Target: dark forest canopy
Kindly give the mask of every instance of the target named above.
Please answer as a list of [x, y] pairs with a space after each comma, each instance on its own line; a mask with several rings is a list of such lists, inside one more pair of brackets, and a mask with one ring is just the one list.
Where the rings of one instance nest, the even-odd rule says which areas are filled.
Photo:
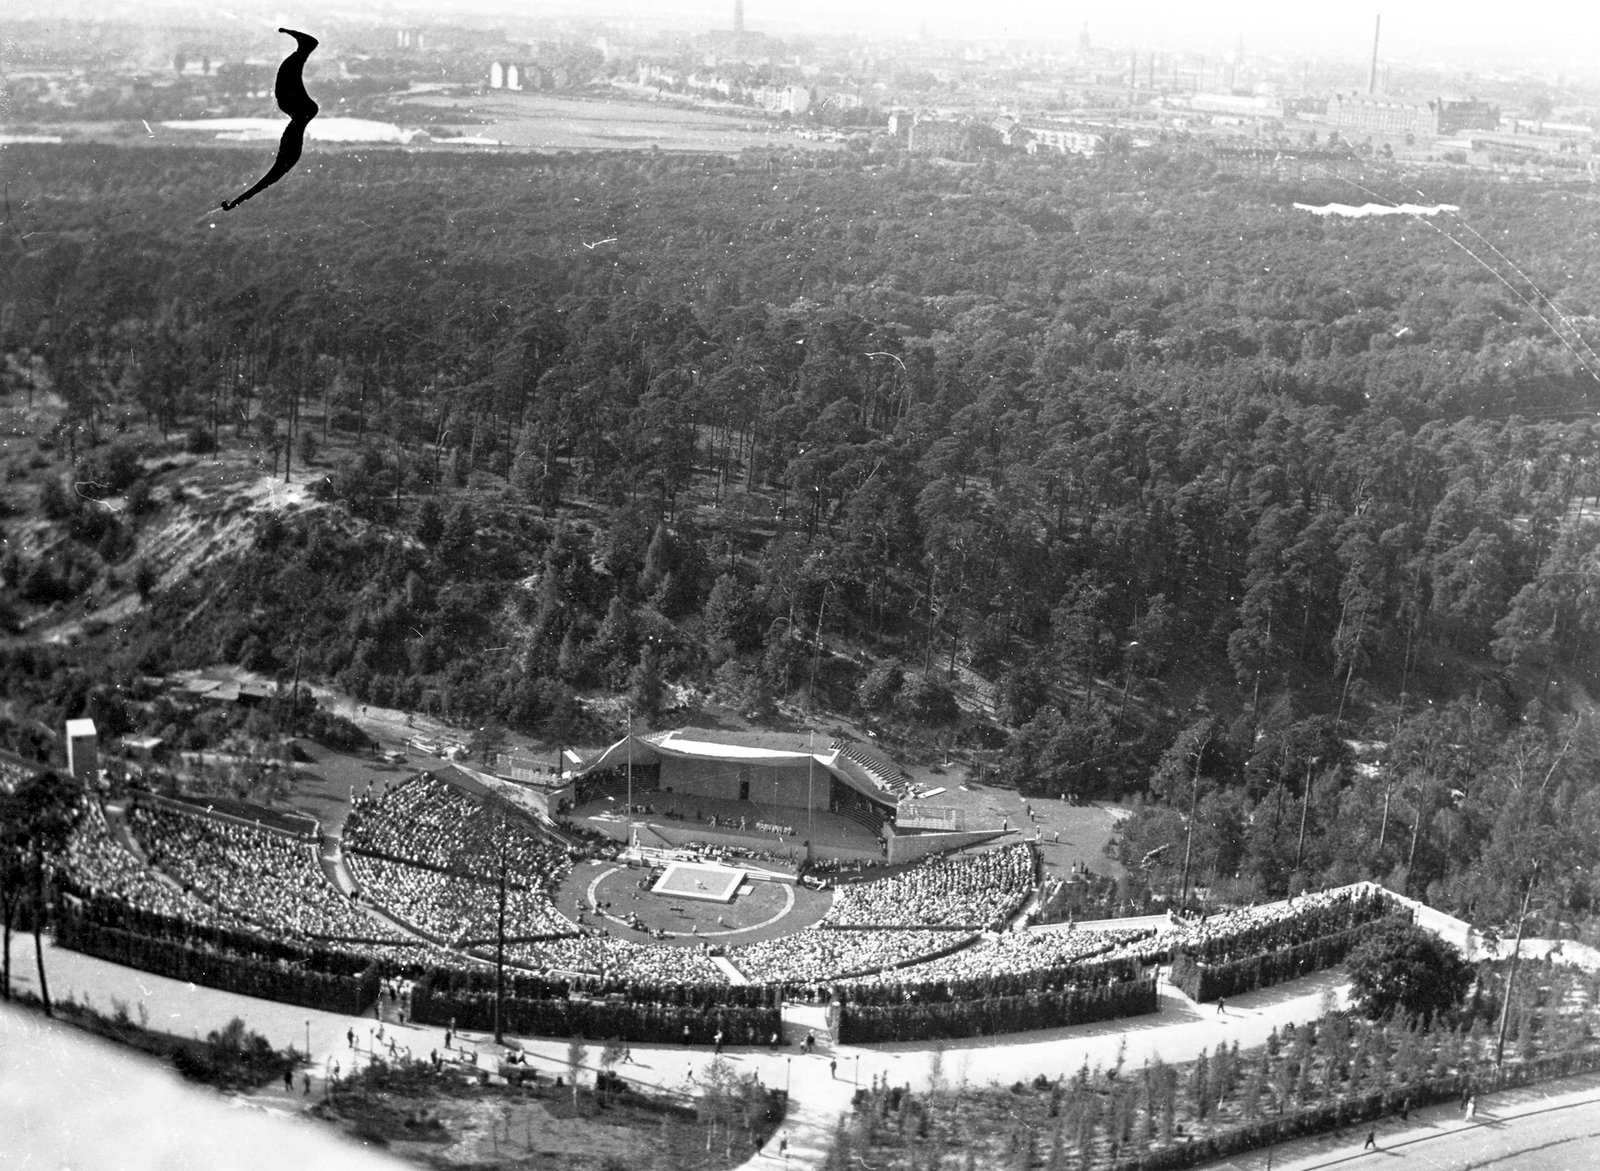
[[[1589, 800], [1574, 771], [1593, 756], [1578, 725], [1600, 639], [1600, 361], [1584, 347], [1600, 297], [1599, 207], [1576, 190], [1462, 174], [1230, 175], [1201, 153], [947, 165], [900, 155], [693, 157], [323, 152], [236, 215], [205, 214], [254, 164], [234, 151], [8, 146], [11, 222], [0, 234], [0, 345], [13, 356], [12, 398], [27, 375], [65, 400], [68, 455], [126, 411], [192, 448], [340, 449], [317, 473], [331, 510], [311, 520], [263, 522], [251, 550], [155, 597], [150, 618], [161, 663], [210, 654], [281, 672], [295, 653], [281, 632], [299, 629], [308, 669], [365, 697], [561, 737], [576, 727], [573, 689], [630, 689], [648, 709], [665, 681], [695, 683], [755, 712], [801, 687], [832, 707], [925, 726], [955, 722], [947, 676], [1010, 730], [993, 762], [1004, 776], [1042, 792], [1154, 795], [1126, 835], [1136, 879], [1174, 889], [1185, 816], [1209, 817], [1195, 877], [1256, 894], [1372, 873], [1458, 908], [1505, 915], [1513, 876], [1474, 869], [1580, 817]], [[1325, 221], [1292, 206], [1419, 195], [1462, 216]], [[13, 557], [7, 589], [17, 605], [58, 595], [94, 568], [71, 544], [48, 573]], [[1356, 738], [1394, 742], [1376, 774], [1338, 746]], [[1552, 763], [1536, 798], [1497, 770], [1528, 770], [1531, 752]], [[1563, 895], [1567, 911], [1587, 910], [1581, 882]], [[1574, 864], [1593, 850], [1561, 837]]]

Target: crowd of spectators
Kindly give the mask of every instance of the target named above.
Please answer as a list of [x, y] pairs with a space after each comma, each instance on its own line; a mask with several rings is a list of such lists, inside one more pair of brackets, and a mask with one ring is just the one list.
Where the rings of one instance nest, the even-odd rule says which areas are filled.
[[847, 927], [883, 926], [888, 927], [951, 926], [985, 929], [1003, 921], [1022, 905], [1033, 889], [1035, 864], [1031, 846], [1015, 844], [973, 855], [933, 859], [879, 882], [841, 884], [833, 905], [822, 921], [826, 926]]
[[130, 825], [152, 865], [162, 869], [190, 892], [197, 892], [220, 906], [268, 930], [290, 938], [382, 940], [407, 938], [376, 920], [335, 889], [322, 873], [314, 845], [264, 829], [141, 803], [130, 808]]
[[485, 808], [479, 799], [427, 774], [420, 774], [400, 784], [374, 792], [370, 789], [357, 797], [343, 827], [342, 841], [345, 853], [368, 854], [450, 872], [493, 878], [489, 871], [497, 867], [501, 848], [518, 884], [553, 892], [571, 870], [569, 848], [537, 831], [520, 813], [509, 810], [490, 827], [493, 849], [487, 852], [477, 840], [479, 815]]
[[[352, 853], [345, 855], [347, 865], [363, 896], [426, 934], [447, 940], [493, 938], [498, 931], [498, 884], [491, 880], [392, 861], [385, 857]], [[505, 932], [509, 938], [574, 933], [574, 923], [558, 912], [541, 885], [530, 887], [519, 876], [507, 883]]]
[[1235, 909], [1188, 920], [1177, 920], [1172, 927], [1150, 938], [1129, 943], [1117, 953], [1148, 961], [1166, 963], [1180, 948], [1202, 961], [1213, 962], [1300, 944], [1353, 927], [1392, 912], [1396, 904], [1387, 894], [1356, 885], [1300, 895], [1288, 900]]
[[975, 980], [1034, 973], [1113, 955], [1122, 956], [1135, 944], [1154, 935], [1153, 927], [1125, 928], [1101, 928], [1043, 932], [1010, 932], [982, 939], [971, 947], [929, 961], [908, 970], [874, 974], [858, 978], [860, 983], [885, 983], [913, 977], [917, 981]]
[[591, 932], [583, 935], [516, 945], [508, 949], [508, 955], [519, 963], [552, 972], [604, 972], [606, 978], [663, 985], [708, 984], [727, 984], [728, 977], [709, 957], [703, 948], [644, 945]]
[[100, 805], [96, 800], [87, 800], [85, 812], [68, 843], [63, 875], [80, 894], [113, 898], [140, 910], [181, 918], [203, 927], [241, 927], [242, 921], [228, 911], [205, 902], [150, 869], [115, 841]]
[[728, 960], [751, 981], [793, 984], [820, 984], [834, 982], [848, 976], [905, 964], [957, 945], [971, 936], [958, 931], [936, 930], [832, 931], [815, 926], [794, 934], [729, 949]]

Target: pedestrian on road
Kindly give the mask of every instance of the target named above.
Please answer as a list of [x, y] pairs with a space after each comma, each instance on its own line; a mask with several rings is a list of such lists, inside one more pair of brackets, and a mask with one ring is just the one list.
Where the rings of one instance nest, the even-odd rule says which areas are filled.
[[447, 1028], [444, 1039], [444, 1047], [448, 1049], [452, 1048], [453, 1033], [451, 1029]]
[[1377, 1145], [1375, 1135], [1376, 1135], [1375, 1128], [1371, 1128], [1367, 1136], [1363, 1149], [1376, 1149]]
[[806, 1054], [813, 1052], [815, 1045], [815, 1038], [814, 1031], [808, 1030], [804, 1044]]
[[1411, 1100], [1409, 1096], [1403, 1101], [1400, 1118], [1404, 1121], [1408, 1120], [1409, 1112], [1411, 1105]]
[[779, 1148], [779, 1155], [787, 1162], [788, 1156], [787, 1151], [788, 1147], [787, 1136], [780, 1137]]
[[830, 1061], [830, 1078], [836, 1080], [837, 1060], [832, 1058]]
[[347, 1037], [348, 1047], [352, 1049], [354, 1048], [355, 1036], [352, 1028], [347, 1029]]
[[1225, 998], [1219, 996], [1216, 1011], [1220, 1015], [1225, 1015]]
[[775, 1032], [771, 1034], [770, 1043], [770, 1050], [775, 1053], [779, 1044], [779, 1034]]
[[635, 1062], [631, 1052], [631, 1047], [625, 1047], [624, 1053], [621, 1062], [623, 1064], [635, 1064]]
[[285, 1092], [292, 1093], [293, 1081], [292, 1070], [286, 1067], [283, 1076]]
[[695, 1076], [692, 1063], [689, 1063], [687, 1067], [687, 1080], [691, 1083], [695, 1083]]
[[723, 1031], [719, 1028], [714, 1038], [714, 1055], [720, 1055], [722, 1051], [724, 1035]]
[[1476, 1096], [1475, 1093], [1468, 1096], [1465, 1114], [1465, 1117], [1468, 1122], [1472, 1121], [1475, 1115], [1476, 1107]]

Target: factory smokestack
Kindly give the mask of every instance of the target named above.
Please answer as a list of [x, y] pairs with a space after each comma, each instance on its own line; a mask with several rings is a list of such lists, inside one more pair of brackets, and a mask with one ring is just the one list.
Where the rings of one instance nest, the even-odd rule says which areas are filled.
[[1381, 15], [1375, 17], [1374, 39], [1371, 63], [1369, 73], [1368, 94], [1375, 94], [1377, 89], [1378, 69], [1378, 58], [1379, 36], [1381, 29]]

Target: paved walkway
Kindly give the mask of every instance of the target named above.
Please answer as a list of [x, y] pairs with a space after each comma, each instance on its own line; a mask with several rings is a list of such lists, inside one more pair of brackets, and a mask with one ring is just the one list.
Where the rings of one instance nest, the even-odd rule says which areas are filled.
[[[1074, 1072], [1081, 1064], [1111, 1066], [1120, 1058], [1133, 1067], [1157, 1054], [1169, 1062], [1185, 1061], [1225, 1040], [1246, 1047], [1262, 1044], [1272, 1028], [1306, 1021], [1343, 1002], [1345, 987], [1333, 973], [1322, 974], [1229, 1001], [1225, 1015], [1195, 1004], [1163, 983], [1158, 1014], [1099, 1024], [945, 1043], [941, 1050], [945, 1078], [954, 1083], [1003, 1083]], [[445, 1054], [444, 1029], [383, 1022], [383, 1040], [377, 1039], [377, 1019], [321, 1012], [242, 996], [154, 976], [55, 947], [46, 940], [46, 963], [54, 996], [86, 1002], [109, 1014], [120, 999], [136, 1021], [142, 1004], [150, 1027], [200, 1038], [237, 1016], [277, 1047], [311, 1051], [312, 1097], [335, 1062], [345, 1074], [377, 1052], [386, 1055], [389, 1042], [423, 1060], [435, 1049]], [[793, 1045], [775, 1054], [764, 1048], [732, 1047], [724, 1055], [740, 1073], [755, 1073], [769, 1086], [786, 1086], [791, 1092], [791, 1114], [780, 1134], [789, 1140], [790, 1167], [819, 1167], [836, 1122], [848, 1106], [853, 1088], [877, 1078], [925, 1089], [935, 1048], [918, 1042], [868, 1047], [831, 1046], [824, 1040], [814, 1055], [801, 1055]], [[675, 1046], [638, 1047], [617, 1073], [644, 1086], [692, 1095], [699, 1073], [713, 1059], [709, 1051]], [[567, 1071], [565, 1039], [530, 1039], [519, 1043], [537, 1070], [550, 1076]], [[37, 991], [31, 937], [21, 936], [13, 944], [13, 978], [17, 988]], [[486, 1067], [497, 1061], [499, 1053], [482, 1033], [463, 1033], [458, 1043]], [[805, 1025], [823, 1020], [819, 1006], [791, 1006], [785, 1032], [798, 1041]], [[257, 1095], [255, 1100], [298, 1111], [305, 1094], [285, 1096], [280, 1085]], [[748, 1163], [753, 1169], [776, 1165], [776, 1143]], [[592, 1045], [586, 1066], [592, 1073], [600, 1048]]]

